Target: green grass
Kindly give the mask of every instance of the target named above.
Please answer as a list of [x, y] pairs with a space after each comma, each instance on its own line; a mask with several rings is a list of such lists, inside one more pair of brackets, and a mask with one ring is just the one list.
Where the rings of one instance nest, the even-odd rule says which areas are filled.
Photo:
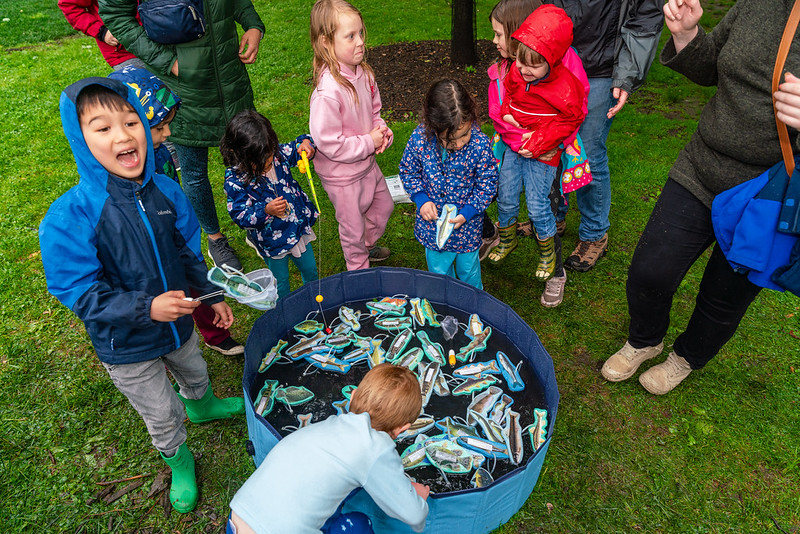
[[[534, 242], [525, 239], [502, 266], [484, 266], [485, 289], [510, 305], [535, 329], [553, 358], [562, 399], [553, 440], [538, 483], [523, 509], [498, 532], [798, 532], [800, 528], [800, 386], [798, 350], [800, 302], [791, 295], [764, 292], [753, 304], [736, 335], [711, 364], [664, 398], [648, 395], [634, 379], [617, 385], [603, 381], [597, 372], [603, 360], [623, 344], [627, 331], [625, 280], [633, 249], [675, 158], [694, 130], [699, 112], [714, 89], [698, 88], [656, 63], [647, 85], [635, 94], [615, 122], [608, 140], [613, 192], [610, 253], [588, 274], [569, 273], [565, 303], [547, 311], [537, 303], [542, 285], [532, 281], [529, 264], [536, 256]], [[243, 447], [248, 435], [244, 419], [188, 427], [190, 446], [196, 457], [202, 498], [194, 514], [166, 516], [157, 502], [143, 497], [163, 463], [153, 449], [141, 420], [114, 387], [93, 352], [80, 322], [47, 293], [35, 230], [51, 202], [76, 182], [75, 165], [60, 126], [57, 101], [62, 88], [83, 76], [107, 74], [108, 69], [91, 38], [72, 36], [54, 2], [6, 0], [0, 6], [0, 36], [0, 117], [4, 126], [0, 139], [0, 203], [7, 208], [0, 220], [0, 402], [4, 408], [0, 430], [0, 519], [8, 532], [220, 532], [230, 499], [253, 469]], [[310, 1], [255, 2], [269, 29], [256, 64], [250, 68], [258, 109], [272, 119], [282, 140], [307, 130], [310, 63], [307, 23]], [[378, 1], [363, 7], [371, 45], [407, 40], [446, 39], [449, 33], [449, 5], [445, 2]], [[423, 248], [412, 239], [413, 207], [402, 204], [390, 220], [384, 241], [394, 250], [388, 265], [425, 268]], [[331, 206], [317, 182], [324, 215], [319, 229], [323, 276], [344, 270]], [[692, 268], [676, 295], [667, 343], [672, 343], [691, 312], [704, 260]], [[240, 391], [242, 361], [205, 351], [216, 392], [232, 395]], [[97, 483], [143, 475], [146, 484], [111, 505], [89, 501], [102, 487]], [[394, 174], [413, 123], [393, 123], [396, 144], [377, 160], [386, 174]], [[236, 339], [244, 340], [259, 312], [234, 303]], [[221, 218], [225, 231], [234, 237], [248, 271], [261, 265], [227, 217]], [[479, 38], [492, 34], [486, 19], [491, 2], [478, 2]], [[222, 163], [214, 150], [209, 167], [216, 191], [221, 193]], [[570, 250], [576, 239], [578, 217], [574, 210], [569, 213], [565, 247]], [[731, 1], [707, 6], [704, 24], [711, 26]], [[223, 194], [217, 194], [219, 213], [224, 215]]]
[[75, 33], [64, 17], [57, 4], [57, 0], [4, 0], [0, 6], [0, 49], [35, 45]]

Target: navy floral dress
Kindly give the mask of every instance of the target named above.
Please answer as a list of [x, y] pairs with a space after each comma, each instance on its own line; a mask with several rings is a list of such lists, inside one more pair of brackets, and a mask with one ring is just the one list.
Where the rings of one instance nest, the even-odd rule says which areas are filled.
[[[413, 132], [408, 142], [399, 166], [399, 172], [404, 188], [418, 208], [415, 223], [415, 238], [427, 249], [460, 253], [473, 252], [481, 246], [482, 214], [490, 204], [497, 191], [498, 172], [490, 141], [475, 124], [472, 128], [470, 141], [458, 151], [446, 151], [436, 137], [430, 137], [421, 124]], [[419, 215], [419, 209], [430, 200], [436, 205], [437, 213], [441, 214], [443, 205], [449, 203], [456, 206], [459, 214], [464, 215], [466, 222], [450, 236], [443, 249], [439, 249], [436, 244], [436, 221], [426, 221]]]
[[[277, 257], [293, 249], [304, 236], [313, 236], [312, 227], [319, 215], [313, 204], [292, 175], [290, 169], [296, 166], [300, 156], [297, 148], [304, 139], [312, 140], [309, 135], [301, 135], [292, 143], [280, 144], [274, 156], [273, 165], [275, 176], [273, 180], [265, 174], [245, 186], [243, 182], [244, 174], [239, 172], [238, 167], [229, 167], [225, 173], [224, 189], [227, 195], [227, 210], [235, 223], [246, 230], [251, 242], [257, 245], [262, 257]], [[274, 217], [266, 213], [265, 208], [269, 202], [281, 196], [288, 202], [287, 210], [282, 218]]]

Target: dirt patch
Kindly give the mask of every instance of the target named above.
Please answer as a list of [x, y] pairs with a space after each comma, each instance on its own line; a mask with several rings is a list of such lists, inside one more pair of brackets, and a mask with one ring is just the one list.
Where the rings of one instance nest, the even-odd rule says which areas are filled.
[[380, 89], [383, 106], [382, 114], [386, 119], [395, 121], [408, 120], [419, 115], [425, 93], [433, 82], [445, 78], [458, 79], [476, 99], [478, 103], [481, 123], [488, 121], [488, 69], [498, 56], [495, 45], [491, 41], [481, 40], [477, 41], [478, 55], [478, 64], [465, 67], [452, 65], [450, 61], [450, 40], [445, 40], [402, 43], [374, 47], [369, 50], [368, 60], [375, 72], [377, 84]]

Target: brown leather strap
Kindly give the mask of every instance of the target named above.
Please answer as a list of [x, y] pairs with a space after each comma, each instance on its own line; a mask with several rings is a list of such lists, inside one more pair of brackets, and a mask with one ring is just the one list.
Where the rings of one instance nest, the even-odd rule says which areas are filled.
[[[786, 25], [780, 44], [772, 79], [772, 93], [777, 92], [786, 59], [800, 20], [800, 0], [796, 0]], [[788, 175], [791, 176], [794, 171], [794, 158], [792, 149], [788, 134], [787, 126], [777, 118], [777, 109], [774, 108], [775, 100], [773, 96], [773, 105], [781, 147], [782, 154]]]

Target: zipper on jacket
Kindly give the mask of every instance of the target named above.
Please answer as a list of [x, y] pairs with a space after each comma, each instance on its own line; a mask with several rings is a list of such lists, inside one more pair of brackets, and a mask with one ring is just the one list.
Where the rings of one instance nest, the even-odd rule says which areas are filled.
[[201, 29], [204, 35], [206, 30], [205, 26], [205, 22], [203, 18], [199, 16], [198, 12], [197, 11], [194, 6], [189, 5], [188, 7], [195, 21], [200, 23]]
[[[151, 242], [162, 283], [165, 292], [168, 291], [168, 287], [165, 274], [152, 227], [146, 214], [146, 210], [141, 197], [141, 191], [136, 191], [135, 196], [140, 216], [144, 224]], [[169, 326], [173, 334], [177, 350], [181, 345], [180, 338], [176, 329], [174, 322], [168, 322]]]

